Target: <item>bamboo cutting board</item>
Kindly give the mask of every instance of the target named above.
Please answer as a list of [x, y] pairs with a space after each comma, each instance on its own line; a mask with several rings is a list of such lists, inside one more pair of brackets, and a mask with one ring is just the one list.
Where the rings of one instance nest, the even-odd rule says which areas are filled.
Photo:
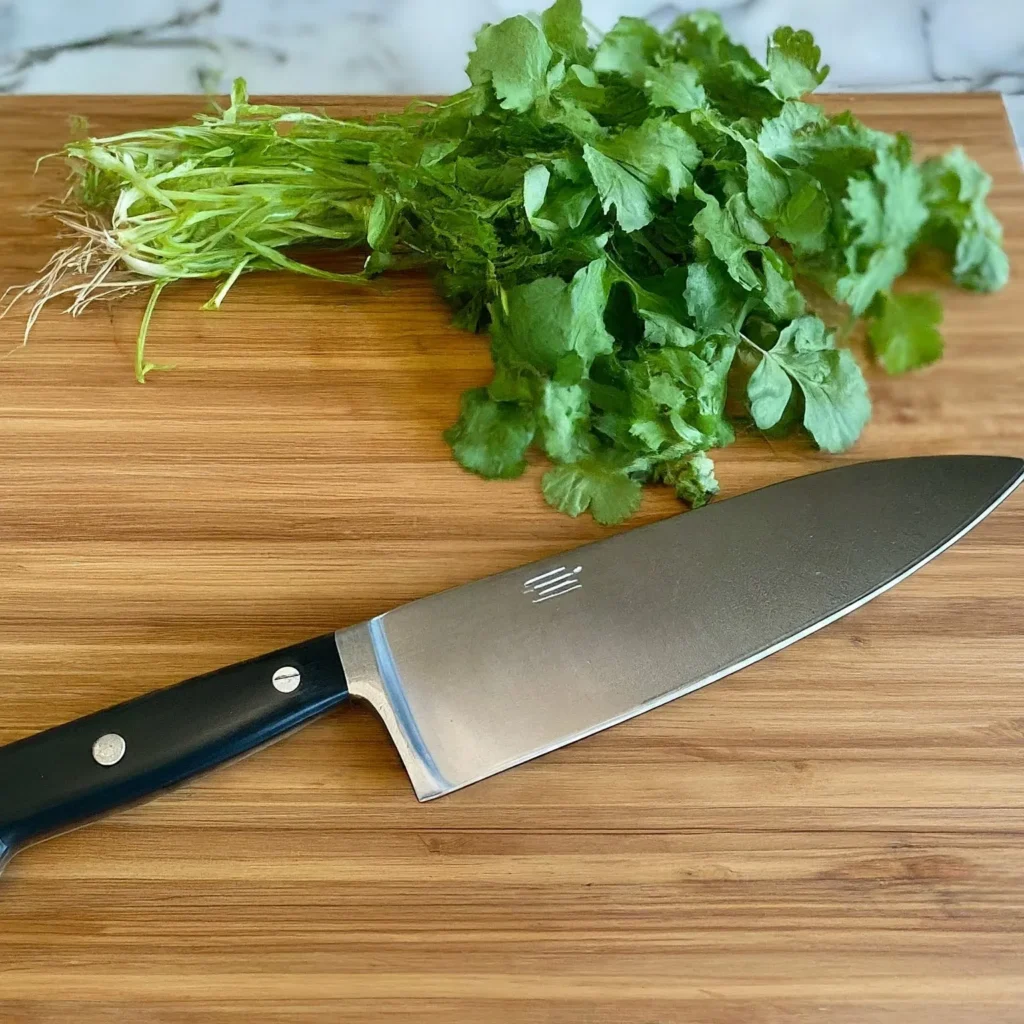
[[[717, 1024], [1019, 1022], [1024, 991], [1024, 505], [1019, 494], [952, 550], [897, 588], [819, 634], [707, 690], [436, 803], [418, 806], [383, 728], [367, 710], [349, 709], [256, 756], [152, 803], [27, 851], [0, 878], [0, 1020], [7, 1024], [314, 1022]], [[548, 511], [538, 493], [539, 464], [522, 481], [488, 484], [457, 469], [439, 435], [456, 414], [460, 391], [488, 379], [486, 342], [456, 331], [423, 277], [394, 279], [385, 294], [271, 274], [243, 279], [220, 314], [198, 312], [208, 286], [169, 289], [152, 325], [150, 356], [178, 367], [136, 386], [130, 364], [143, 298], [75, 320], [46, 314], [29, 345], [0, 364], [0, 744], [211, 668], [364, 619], [399, 603], [604, 536], [601, 528]], [[895, 382], [871, 373], [876, 418], [848, 460], [950, 451], [1024, 455], [1024, 282], [994, 297], [946, 294], [947, 357], [939, 367]], [[32, 178], [33, 160], [63, 143], [68, 113], [86, 114], [99, 134], [181, 119], [195, 110], [195, 99], [4, 98], [0, 103], [0, 285], [29, 280], [53, 249], [53, 225], [21, 214], [61, 186], [56, 161]], [[999, 98], [978, 96], [830, 97], [882, 129], [911, 131], [925, 153], [960, 142], [991, 172], [1014, 266], [1024, 267], [1024, 181]], [[750, 434], [719, 458], [725, 496], [843, 461]], [[678, 511], [674, 498], [652, 492], [635, 526]], [[380, 110], [384, 101], [330, 101], [332, 113]], [[21, 322], [0, 322], [0, 349], [17, 344]]]

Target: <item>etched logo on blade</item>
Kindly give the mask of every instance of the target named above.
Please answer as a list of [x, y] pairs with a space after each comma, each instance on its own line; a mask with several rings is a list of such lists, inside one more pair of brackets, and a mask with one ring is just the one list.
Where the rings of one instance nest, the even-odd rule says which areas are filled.
[[559, 597], [576, 590], [582, 589], [582, 583], [579, 577], [583, 567], [579, 565], [572, 569], [562, 566], [528, 580], [524, 585], [524, 594], [533, 596], [532, 604], [541, 603]]

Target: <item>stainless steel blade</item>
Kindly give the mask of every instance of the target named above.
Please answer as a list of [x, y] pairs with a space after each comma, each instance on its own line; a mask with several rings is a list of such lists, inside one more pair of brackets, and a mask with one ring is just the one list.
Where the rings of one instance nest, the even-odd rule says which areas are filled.
[[406, 605], [336, 636], [351, 693], [370, 702], [386, 722], [421, 801], [440, 796], [617, 723], [715, 681], [815, 631], [893, 586], [970, 530], [1023, 480], [1024, 461], [1008, 458], [960, 456], [892, 460], [851, 465], [775, 485]]

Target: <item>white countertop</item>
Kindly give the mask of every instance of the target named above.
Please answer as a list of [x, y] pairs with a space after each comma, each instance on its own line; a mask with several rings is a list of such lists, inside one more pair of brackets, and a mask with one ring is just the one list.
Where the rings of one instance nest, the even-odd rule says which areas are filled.
[[[147, 93], [223, 91], [232, 77], [243, 74], [257, 93], [447, 93], [463, 87], [465, 56], [480, 25], [544, 3], [523, 0], [103, 0], [0, 0], [0, 90], [39, 93]], [[694, 6], [718, 8], [733, 34], [759, 55], [769, 32], [781, 23], [812, 29], [833, 72], [825, 87], [834, 91], [995, 89], [1004, 92], [1019, 142], [1024, 146], [1024, 0], [706, 0], [699, 4], [650, 0], [583, 0], [588, 18], [604, 30], [622, 14], [647, 16], [660, 25]]]

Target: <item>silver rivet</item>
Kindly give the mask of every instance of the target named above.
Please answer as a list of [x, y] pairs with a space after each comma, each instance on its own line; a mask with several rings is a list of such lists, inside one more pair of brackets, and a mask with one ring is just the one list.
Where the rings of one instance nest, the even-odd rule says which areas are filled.
[[106, 767], [114, 766], [124, 757], [126, 750], [126, 743], [123, 737], [117, 734], [105, 734], [95, 741], [92, 748], [92, 755], [97, 764]]
[[272, 678], [273, 685], [275, 689], [282, 693], [292, 693], [299, 687], [301, 680], [300, 672], [295, 667], [287, 666], [279, 669], [275, 672]]

